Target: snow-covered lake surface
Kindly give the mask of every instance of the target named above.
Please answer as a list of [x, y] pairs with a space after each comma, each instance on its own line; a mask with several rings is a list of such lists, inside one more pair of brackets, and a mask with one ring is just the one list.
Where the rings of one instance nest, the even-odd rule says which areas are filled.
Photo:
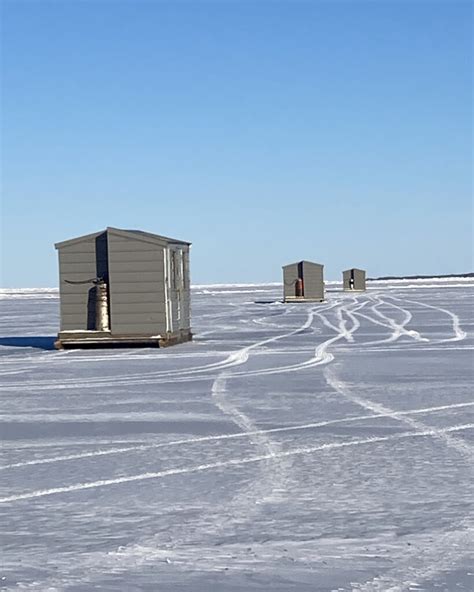
[[5, 590], [72, 591], [226, 592], [247, 591], [474, 591], [474, 491], [473, 310], [474, 282], [454, 279], [447, 281], [374, 282], [367, 293], [348, 295], [330, 283], [325, 304], [282, 304], [280, 285], [196, 286], [193, 290], [194, 342], [166, 349], [57, 351], [51, 350], [58, 323], [57, 290], [5, 290], [1, 292], [0, 365], [3, 386], [0, 424], [3, 438], [0, 497], [2, 558], [0, 587]]

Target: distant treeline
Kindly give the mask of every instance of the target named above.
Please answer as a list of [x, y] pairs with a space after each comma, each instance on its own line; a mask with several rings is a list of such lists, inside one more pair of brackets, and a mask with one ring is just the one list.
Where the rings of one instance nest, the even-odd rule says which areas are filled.
[[367, 278], [367, 281], [393, 280], [409, 280], [424, 279], [447, 278], [467, 278], [474, 277], [474, 272], [469, 272], [471, 273], [457, 274], [431, 275], [423, 275], [401, 276], [385, 276], [374, 278]]

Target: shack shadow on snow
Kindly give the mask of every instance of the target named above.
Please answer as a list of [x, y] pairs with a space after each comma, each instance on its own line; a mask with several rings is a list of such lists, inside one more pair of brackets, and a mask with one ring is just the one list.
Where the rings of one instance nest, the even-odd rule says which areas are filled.
[[255, 299], [254, 304], [267, 304], [284, 303], [282, 299], [277, 299], [275, 300], [256, 300]]
[[10, 337], [0, 337], [0, 346], [15, 347], [29, 347], [47, 350], [54, 350], [54, 344], [57, 337], [51, 336], [14, 336]]

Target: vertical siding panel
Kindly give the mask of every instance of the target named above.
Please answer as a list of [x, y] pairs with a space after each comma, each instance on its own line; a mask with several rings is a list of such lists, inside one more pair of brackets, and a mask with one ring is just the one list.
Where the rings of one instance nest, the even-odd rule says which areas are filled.
[[347, 271], [343, 271], [343, 289], [346, 290], [350, 290], [351, 288], [350, 282], [351, 276], [351, 270], [345, 270]]
[[[122, 238], [109, 231], [108, 238], [110, 296], [111, 328], [113, 334], [122, 335], [144, 334], [155, 335], [166, 333], [166, 315], [164, 309], [165, 296], [164, 298], [163, 247], [133, 238]], [[134, 263], [140, 266], [140, 272], [136, 272], [129, 262], [122, 259], [121, 253], [135, 252]], [[139, 307], [135, 307], [137, 300], [135, 294], [149, 294], [150, 298]], [[120, 306], [115, 311], [114, 304], [120, 302]], [[140, 252], [147, 253], [146, 257], [140, 257]], [[154, 257], [149, 256], [152, 251]]]
[[87, 330], [90, 326], [92, 321], [91, 316], [88, 312], [89, 294], [91, 289], [95, 289], [92, 284], [67, 284], [64, 280], [81, 281], [96, 277], [96, 261], [95, 238], [90, 238], [76, 243], [58, 248], [59, 268], [60, 314], [60, 330]]
[[366, 288], [366, 274], [364, 270], [354, 269], [354, 289], [357, 290], [364, 291]]
[[298, 278], [298, 263], [294, 263], [283, 267], [284, 299], [288, 297], [295, 297], [295, 283]]
[[308, 298], [324, 300], [324, 288], [323, 265], [306, 261], [303, 261], [303, 263], [304, 297]]

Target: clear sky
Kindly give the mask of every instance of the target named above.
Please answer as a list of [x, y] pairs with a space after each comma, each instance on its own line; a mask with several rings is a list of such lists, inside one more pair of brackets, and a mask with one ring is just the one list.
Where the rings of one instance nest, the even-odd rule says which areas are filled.
[[390, 274], [436, 274], [472, 271], [472, 4], [468, 1], [225, 1], [41, 1], [3, 0], [2, 128], [3, 144], [2, 221], [2, 284], [7, 287], [57, 286], [57, 261], [53, 243], [110, 226], [141, 229], [191, 241], [193, 283], [279, 281], [282, 265], [302, 258], [324, 263], [327, 279], [338, 279], [342, 269], [354, 266], [366, 268], [371, 276]]

